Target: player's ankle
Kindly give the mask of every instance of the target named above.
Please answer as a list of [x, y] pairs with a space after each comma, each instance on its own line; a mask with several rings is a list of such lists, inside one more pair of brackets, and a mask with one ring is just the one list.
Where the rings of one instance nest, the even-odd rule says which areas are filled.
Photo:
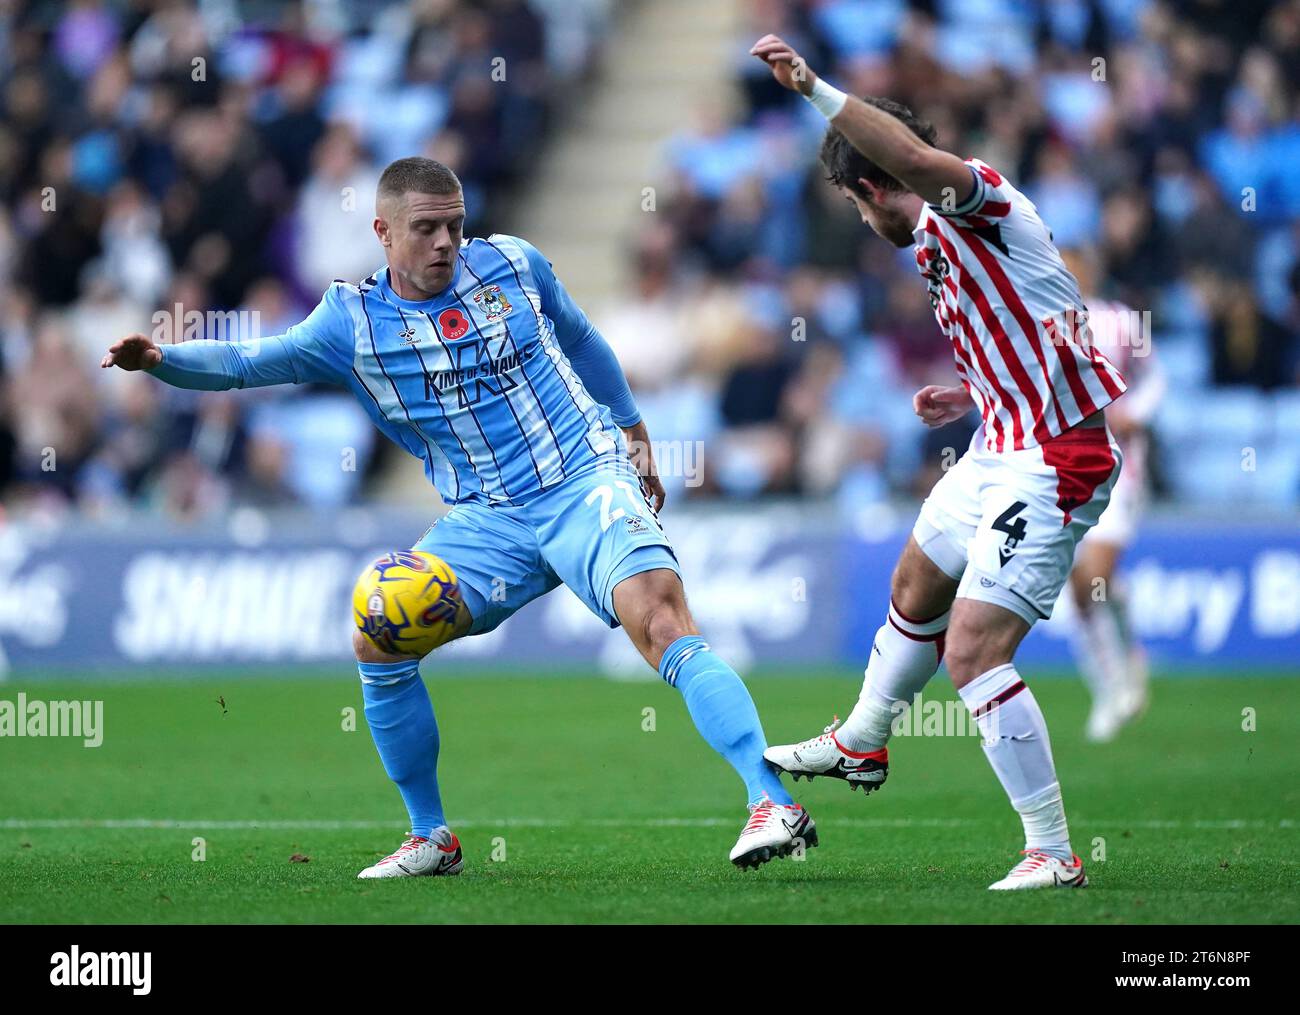
[[852, 752], [865, 753], [882, 749], [889, 741], [895, 717], [899, 714], [893, 702], [888, 702], [868, 689], [861, 697], [850, 714], [835, 732], [836, 739], [842, 748]]
[[835, 732], [834, 736], [837, 742], [843, 750], [857, 754], [865, 754], [875, 752], [885, 748], [888, 740], [888, 736], [882, 737], [877, 733], [865, 730], [854, 730], [846, 725]]

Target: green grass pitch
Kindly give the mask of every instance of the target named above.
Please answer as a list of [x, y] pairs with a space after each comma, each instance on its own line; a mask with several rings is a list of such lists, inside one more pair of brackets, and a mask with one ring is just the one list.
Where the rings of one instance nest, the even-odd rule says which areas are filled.
[[[1087, 890], [992, 895], [985, 888], [1016, 860], [1020, 829], [974, 737], [896, 737], [888, 785], [867, 798], [832, 780], [798, 784], [796, 794], [817, 820], [822, 845], [799, 860], [773, 861], [756, 872], [736, 871], [726, 857], [744, 820], [743, 793], [732, 771], [700, 741], [678, 696], [658, 681], [624, 683], [586, 677], [430, 676], [443, 739], [441, 778], [448, 815], [464, 846], [467, 867], [460, 878], [360, 882], [355, 873], [400, 843], [405, 813], [369, 742], [356, 679], [343, 669], [318, 679], [281, 678], [254, 672], [115, 684], [10, 680], [0, 697], [103, 698], [105, 741], [98, 749], [67, 739], [0, 739], [0, 920], [7, 922], [855, 922], [1163, 923], [1300, 921], [1296, 682], [1263, 675], [1158, 679], [1149, 713], [1111, 746], [1084, 743], [1085, 692], [1074, 679], [1037, 679], [1033, 685], [1048, 717], [1076, 848], [1086, 860], [1092, 884]], [[856, 698], [856, 677], [823, 673], [764, 673], [749, 680], [772, 741], [811, 736]], [[1258, 731], [1243, 731], [1243, 709], [1253, 709]], [[205, 839], [206, 860], [194, 860], [194, 837]], [[356, 730], [344, 730], [347, 708], [356, 709]]]

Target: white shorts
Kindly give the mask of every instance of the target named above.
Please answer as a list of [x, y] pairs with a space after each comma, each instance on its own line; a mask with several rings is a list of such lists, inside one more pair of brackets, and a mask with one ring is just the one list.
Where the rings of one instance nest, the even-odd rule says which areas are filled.
[[998, 453], [986, 450], [982, 432], [977, 432], [964, 456], [939, 480], [923, 504], [912, 535], [922, 550], [942, 571], [960, 582], [956, 596], [994, 603], [1018, 614], [1030, 624], [1049, 616], [1072, 567], [1075, 545], [1097, 522], [1109, 500], [1122, 463], [1122, 454], [1106, 427], [1077, 427], [1041, 446]]

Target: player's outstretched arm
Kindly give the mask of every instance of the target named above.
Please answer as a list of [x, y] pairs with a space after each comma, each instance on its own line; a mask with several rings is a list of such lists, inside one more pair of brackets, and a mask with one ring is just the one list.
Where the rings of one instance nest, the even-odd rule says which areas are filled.
[[113, 344], [101, 361], [101, 368], [118, 367], [127, 370], [145, 370], [166, 383], [186, 389], [214, 390], [312, 382], [343, 384], [351, 363], [351, 321], [341, 302], [337, 286], [332, 286], [309, 316], [282, 335], [236, 341], [197, 339], [162, 347], [144, 334], [133, 334]]
[[117, 367], [130, 371], [145, 370], [164, 382], [180, 388], [215, 391], [295, 382], [298, 378], [295, 372], [291, 347], [279, 337], [239, 342], [212, 340], [193, 340], [176, 345], [160, 346], [144, 334], [132, 334], [112, 345], [101, 361], [101, 368]]
[[926, 144], [894, 116], [835, 89], [818, 77], [796, 51], [778, 36], [769, 34], [758, 41], [750, 50], [751, 54], [764, 61], [780, 84], [805, 96], [861, 154], [929, 203], [944, 207], [959, 207], [972, 194], [975, 184], [970, 168], [957, 156]]

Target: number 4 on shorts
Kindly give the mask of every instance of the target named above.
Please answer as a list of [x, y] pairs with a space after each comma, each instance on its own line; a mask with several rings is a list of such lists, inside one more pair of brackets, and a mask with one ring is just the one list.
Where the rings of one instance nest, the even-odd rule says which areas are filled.
[[1004, 566], [1014, 555], [1015, 547], [1025, 538], [1027, 527], [1025, 519], [1015, 517], [1028, 506], [1023, 501], [1015, 501], [994, 522], [991, 526], [994, 530], [1006, 533], [1006, 538], [1003, 547], [999, 548], [1000, 566]]

